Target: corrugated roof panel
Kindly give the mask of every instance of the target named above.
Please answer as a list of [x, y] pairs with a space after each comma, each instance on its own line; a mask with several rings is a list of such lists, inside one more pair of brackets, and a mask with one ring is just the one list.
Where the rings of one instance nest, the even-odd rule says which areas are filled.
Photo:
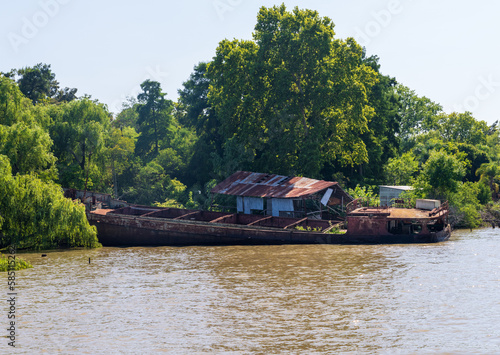
[[311, 195], [337, 184], [336, 182], [332, 182], [301, 177], [293, 177], [271, 174], [267, 174], [238, 171], [212, 189], [212, 193], [240, 196], [266, 197], [269, 198], [297, 198]]

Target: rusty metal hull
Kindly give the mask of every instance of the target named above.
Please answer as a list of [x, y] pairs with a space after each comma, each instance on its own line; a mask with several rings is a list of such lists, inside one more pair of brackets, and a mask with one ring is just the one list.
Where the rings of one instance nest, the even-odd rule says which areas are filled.
[[451, 235], [451, 227], [448, 225], [444, 230], [437, 232], [431, 232], [423, 234], [388, 234], [390, 233], [376, 235], [362, 234], [355, 235], [347, 233], [345, 238], [349, 240], [353, 243], [358, 244], [400, 244], [423, 243], [435, 243], [447, 241]]
[[[425, 235], [405, 235], [381, 234], [377, 235], [359, 234], [328, 234], [317, 230], [325, 230], [333, 223], [329, 221], [305, 219], [280, 218], [238, 214], [227, 214], [215, 212], [172, 209], [127, 208], [116, 210], [101, 210], [88, 213], [89, 222], [97, 227], [99, 240], [105, 246], [178, 246], [201, 245], [245, 245], [268, 244], [357, 244], [428, 243], [444, 241], [449, 238], [449, 230]], [[295, 226], [301, 226], [303, 230], [297, 230]]]
[[264, 244], [330, 244], [343, 242], [335, 235], [325, 234], [318, 232], [309, 232], [293, 230], [274, 229], [262, 227], [245, 226], [191, 221], [174, 220], [155, 218], [112, 215], [100, 216], [89, 214], [89, 222], [97, 227], [99, 240], [104, 246], [177, 246], [200, 245], [241, 245]]
[[380, 207], [361, 207], [357, 206], [358, 200], [356, 200], [348, 206], [348, 211], [346, 220], [348, 225], [347, 232], [347, 237], [353, 240], [371, 241], [374, 243], [391, 243], [396, 240], [399, 243], [432, 243], [445, 241], [449, 239], [451, 235], [451, 228], [448, 222], [448, 215], [449, 211], [447, 201], [438, 208], [431, 210], [412, 208]]

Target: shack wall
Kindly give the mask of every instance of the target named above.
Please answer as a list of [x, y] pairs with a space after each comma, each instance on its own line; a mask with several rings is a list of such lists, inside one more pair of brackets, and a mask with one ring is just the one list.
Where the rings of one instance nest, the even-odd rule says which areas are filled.
[[273, 199], [272, 206], [272, 215], [276, 217], [280, 217], [280, 211], [291, 212], [295, 211], [294, 210], [293, 201], [292, 199]]
[[379, 186], [380, 204], [382, 206], [390, 206], [391, 204], [391, 200], [396, 199], [404, 192], [407, 191], [412, 190], [412, 187], [408, 186]]
[[262, 198], [252, 197], [244, 197], [238, 196], [237, 199], [237, 211], [240, 213], [251, 214], [252, 210], [256, 210], [263, 211], [264, 209], [264, 203]]

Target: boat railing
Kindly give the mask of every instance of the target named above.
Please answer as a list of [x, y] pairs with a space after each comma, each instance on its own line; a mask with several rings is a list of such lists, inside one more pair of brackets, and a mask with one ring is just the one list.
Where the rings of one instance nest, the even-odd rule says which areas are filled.
[[443, 211], [449, 211], [449, 202], [447, 201], [445, 201], [441, 203], [440, 207], [432, 211], [431, 210], [430, 216], [434, 216], [438, 214]]

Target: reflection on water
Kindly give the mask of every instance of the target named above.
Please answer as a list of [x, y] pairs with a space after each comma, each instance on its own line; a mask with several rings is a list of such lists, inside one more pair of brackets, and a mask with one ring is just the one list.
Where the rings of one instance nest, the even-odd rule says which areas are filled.
[[186, 353], [350, 353], [495, 353], [500, 347], [500, 302], [498, 297], [500, 276], [499, 230], [487, 229], [473, 232], [456, 232], [449, 242], [425, 245], [339, 246], [314, 245], [159, 248], [104, 248], [96, 250], [53, 252], [43, 259], [39, 254], [23, 255], [34, 264], [34, 269], [19, 271], [17, 275], [19, 298], [18, 350], [27, 353], [150, 353], [155, 352]]

